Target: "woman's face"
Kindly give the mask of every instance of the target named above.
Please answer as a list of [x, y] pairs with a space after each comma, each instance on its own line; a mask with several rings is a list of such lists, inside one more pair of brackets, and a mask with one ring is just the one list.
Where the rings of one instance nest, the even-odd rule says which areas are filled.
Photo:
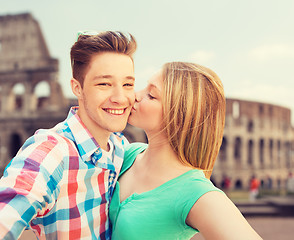
[[162, 102], [163, 80], [162, 71], [159, 71], [149, 80], [146, 88], [136, 93], [136, 97], [134, 107], [132, 108], [130, 116], [128, 122], [132, 125], [136, 127], [142, 128], [147, 134], [152, 132], [156, 133], [162, 130], [163, 111], [162, 106]]

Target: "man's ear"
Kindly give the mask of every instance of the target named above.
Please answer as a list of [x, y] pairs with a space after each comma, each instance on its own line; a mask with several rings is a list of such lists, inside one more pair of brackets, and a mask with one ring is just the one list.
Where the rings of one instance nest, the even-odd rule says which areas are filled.
[[72, 77], [71, 81], [70, 81], [73, 94], [79, 99], [82, 98], [82, 87], [79, 81], [73, 78]]

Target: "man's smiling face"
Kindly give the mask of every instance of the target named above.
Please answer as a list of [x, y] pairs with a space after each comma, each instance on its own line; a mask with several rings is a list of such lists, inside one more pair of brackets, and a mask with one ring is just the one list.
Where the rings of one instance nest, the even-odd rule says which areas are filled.
[[135, 99], [134, 88], [134, 66], [132, 60], [128, 55], [110, 52], [104, 52], [93, 56], [90, 63], [84, 79], [83, 88], [78, 83], [79, 93], [77, 96], [79, 101], [79, 116], [89, 130], [102, 131], [111, 133], [121, 131], [125, 128], [129, 114]]

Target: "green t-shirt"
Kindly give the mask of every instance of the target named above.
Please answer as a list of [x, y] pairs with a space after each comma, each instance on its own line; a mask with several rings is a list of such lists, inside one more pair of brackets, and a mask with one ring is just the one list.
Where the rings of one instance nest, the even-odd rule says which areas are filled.
[[[111, 202], [109, 215], [112, 223], [112, 240], [156, 240], [189, 239], [199, 231], [192, 228], [185, 223], [187, 215], [194, 204], [202, 195], [210, 191], [222, 191], [217, 188], [206, 178], [201, 170], [191, 170], [167, 182], [152, 190], [139, 194], [134, 193], [122, 202], [120, 202], [119, 194], [120, 188], [118, 179]], [[137, 155], [142, 152], [147, 148], [147, 144], [137, 143], [129, 145], [125, 152], [124, 161], [120, 175], [121, 176], [125, 171], [131, 167]]]

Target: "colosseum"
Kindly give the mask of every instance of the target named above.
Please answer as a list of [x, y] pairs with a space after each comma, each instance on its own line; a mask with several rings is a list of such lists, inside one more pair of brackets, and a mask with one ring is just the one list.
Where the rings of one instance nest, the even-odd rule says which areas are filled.
[[[55, 123], [64, 119], [64, 113], [68, 108], [68, 100], [64, 98], [60, 85], [57, 79], [58, 69], [58, 60], [50, 57], [46, 44], [37, 21], [29, 14], [0, 16], [0, 116], [0, 171], [2, 172], [4, 168], [10, 160], [16, 153], [25, 139], [32, 135], [37, 128], [51, 127]], [[42, 95], [37, 95], [41, 87], [46, 93]]]
[[285, 187], [285, 182], [289, 173], [294, 170], [294, 157], [293, 153], [294, 145], [294, 132], [291, 123], [291, 110], [285, 107], [264, 103], [227, 98], [226, 102], [227, 106], [226, 111], [226, 120], [224, 134], [221, 149], [213, 172], [213, 176], [216, 183], [220, 184], [223, 178], [228, 177], [231, 179], [232, 187], [241, 189], [248, 188], [249, 180], [253, 175], [260, 179], [263, 187], [274, 188], [280, 188]]
[[[0, 176], [8, 163], [18, 150], [24, 141], [39, 128], [49, 128], [66, 118], [69, 107], [76, 104], [76, 100], [65, 98], [58, 80], [58, 60], [51, 57], [47, 48], [46, 43], [39, 25], [30, 13], [0, 16], [0, 155]], [[255, 175], [261, 180], [264, 186], [269, 186], [276, 189], [284, 187], [289, 172], [294, 170], [294, 132], [291, 123], [291, 111], [287, 108], [265, 103], [227, 98], [227, 105], [225, 131], [221, 148], [212, 176], [215, 183], [220, 186], [224, 177], [229, 177], [233, 188], [240, 189], [247, 189], [251, 176]], [[146, 141], [144, 131], [128, 125], [124, 132], [130, 141]], [[37, 90], [41, 88], [46, 94], [40, 95]]]

